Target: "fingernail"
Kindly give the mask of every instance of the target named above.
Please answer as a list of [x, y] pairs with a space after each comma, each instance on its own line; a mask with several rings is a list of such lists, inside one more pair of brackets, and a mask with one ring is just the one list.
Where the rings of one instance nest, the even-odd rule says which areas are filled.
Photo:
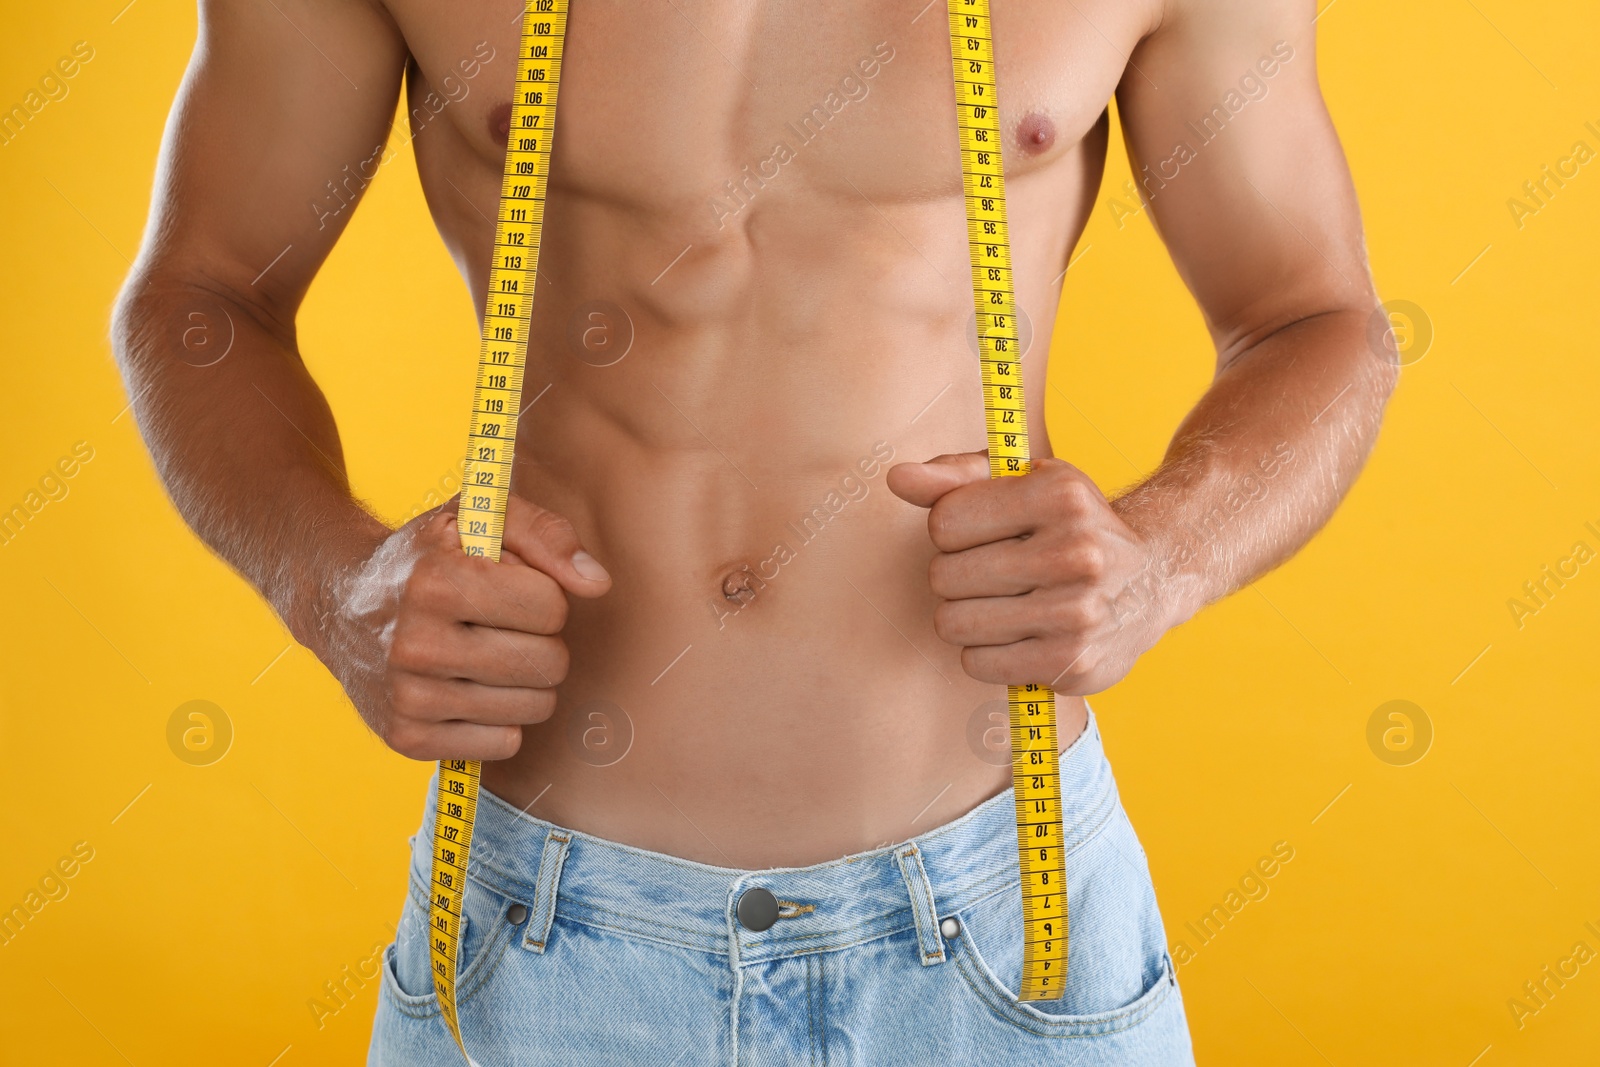
[[591, 554], [581, 550], [572, 557], [573, 566], [580, 576], [590, 580], [599, 581], [607, 580], [609, 575], [605, 568]]

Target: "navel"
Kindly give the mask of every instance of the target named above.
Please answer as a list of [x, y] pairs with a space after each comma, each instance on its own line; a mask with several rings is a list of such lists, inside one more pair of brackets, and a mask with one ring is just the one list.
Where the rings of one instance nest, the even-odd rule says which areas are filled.
[[509, 101], [494, 107], [488, 115], [488, 124], [491, 135], [497, 143], [503, 146], [508, 139], [512, 109], [512, 105]]
[[1017, 125], [1017, 139], [1023, 149], [1032, 154], [1041, 154], [1048, 151], [1054, 144], [1056, 137], [1056, 130], [1054, 124], [1045, 114], [1038, 112], [1029, 112]]

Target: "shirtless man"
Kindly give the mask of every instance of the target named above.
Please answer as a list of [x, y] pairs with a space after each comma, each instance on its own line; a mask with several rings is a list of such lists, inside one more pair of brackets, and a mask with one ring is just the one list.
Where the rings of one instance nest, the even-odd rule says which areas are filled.
[[[1292, 555], [1329, 517], [1370, 451], [1395, 373], [1367, 339], [1377, 308], [1350, 178], [1316, 83], [1312, 0], [993, 0], [1017, 296], [1035, 337], [1025, 368], [1035, 473], [989, 482], [972, 313], [945, 11], [923, 0], [831, 5], [693, 0], [573, 0], [526, 387], [503, 561], [464, 557], [449, 504], [393, 530], [352, 498], [334, 418], [296, 349], [295, 310], [388, 150], [402, 86], [427, 204], [477, 306], [485, 293], [521, 13], [519, 0], [202, 0], [200, 39], [166, 132], [148, 236], [115, 314], [115, 346], [160, 476], [197, 534], [241, 572], [338, 679], [369, 727], [405, 757], [487, 760], [462, 964], [462, 1025], [481, 1064], [1190, 1063], [1189, 1037], [1142, 851], [1122, 812], [1084, 696], [1112, 686], [1165, 631]], [[1099, 190], [1114, 93], [1146, 205], [1212, 332], [1218, 372], [1149, 478], [1111, 499], [1051, 448], [1044, 426], [1047, 350], [1064, 270]], [[1069, 985], [1060, 1001], [1019, 1003], [1020, 907], [1004, 732], [993, 729], [1006, 683], [1053, 683], [1058, 693], [1071, 912]], [[387, 955], [372, 1063], [458, 1062], [432, 994], [426, 947], [427, 811], [397, 941]], [[194, 313], [231, 317], [236, 339], [223, 360], [197, 360], [182, 344]], [[395, 366], [441, 354], [398, 351]]]

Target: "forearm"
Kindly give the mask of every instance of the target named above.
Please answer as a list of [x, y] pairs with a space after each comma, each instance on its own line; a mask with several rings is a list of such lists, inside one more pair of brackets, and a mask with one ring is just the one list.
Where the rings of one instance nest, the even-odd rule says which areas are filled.
[[333, 415], [297, 353], [292, 328], [275, 324], [260, 309], [196, 281], [136, 277], [129, 282], [113, 320], [113, 342], [142, 434], [175, 506], [200, 538], [260, 591], [298, 640], [320, 654], [330, 583], [366, 556], [390, 531], [351, 496]]
[[1290, 557], [1326, 522], [1349, 489], [1375, 442], [1384, 406], [1395, 380], [1395, 368], [1369, 351], [1367, 336], [1370, 309], [1352, 308], [1307, 318], [1272, 333], [1230, 361], [1175, 434], [1162, 464], [1152, 476], [1112, 503], [1115, 512], [1150, 545], [1152, 562], [1115, 600], [1118, 618], [1151, 612], [1168, 628], [1187, 619], [1207, 603], [1227, 595]]

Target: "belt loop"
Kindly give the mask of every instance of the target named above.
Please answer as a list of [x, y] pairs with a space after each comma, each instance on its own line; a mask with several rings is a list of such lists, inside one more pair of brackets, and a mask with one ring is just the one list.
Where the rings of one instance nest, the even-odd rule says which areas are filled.
[[560, 878], [571, 840], [570, 835], [561, 830], [551, 829], [547, 835], [538, 869], [533, 906], [526, 928], [524, 947], [543, 954], [554, 916]]
[[929, 966], [944, 962], [946, 958], [943, 938], [940, 932], [933, 890], [922, 862], [920, 851], [913, 842], [896, 851], [896, 857], [905, 879], [912, 907], [918, 938], [919, 955], [922, 965]]

